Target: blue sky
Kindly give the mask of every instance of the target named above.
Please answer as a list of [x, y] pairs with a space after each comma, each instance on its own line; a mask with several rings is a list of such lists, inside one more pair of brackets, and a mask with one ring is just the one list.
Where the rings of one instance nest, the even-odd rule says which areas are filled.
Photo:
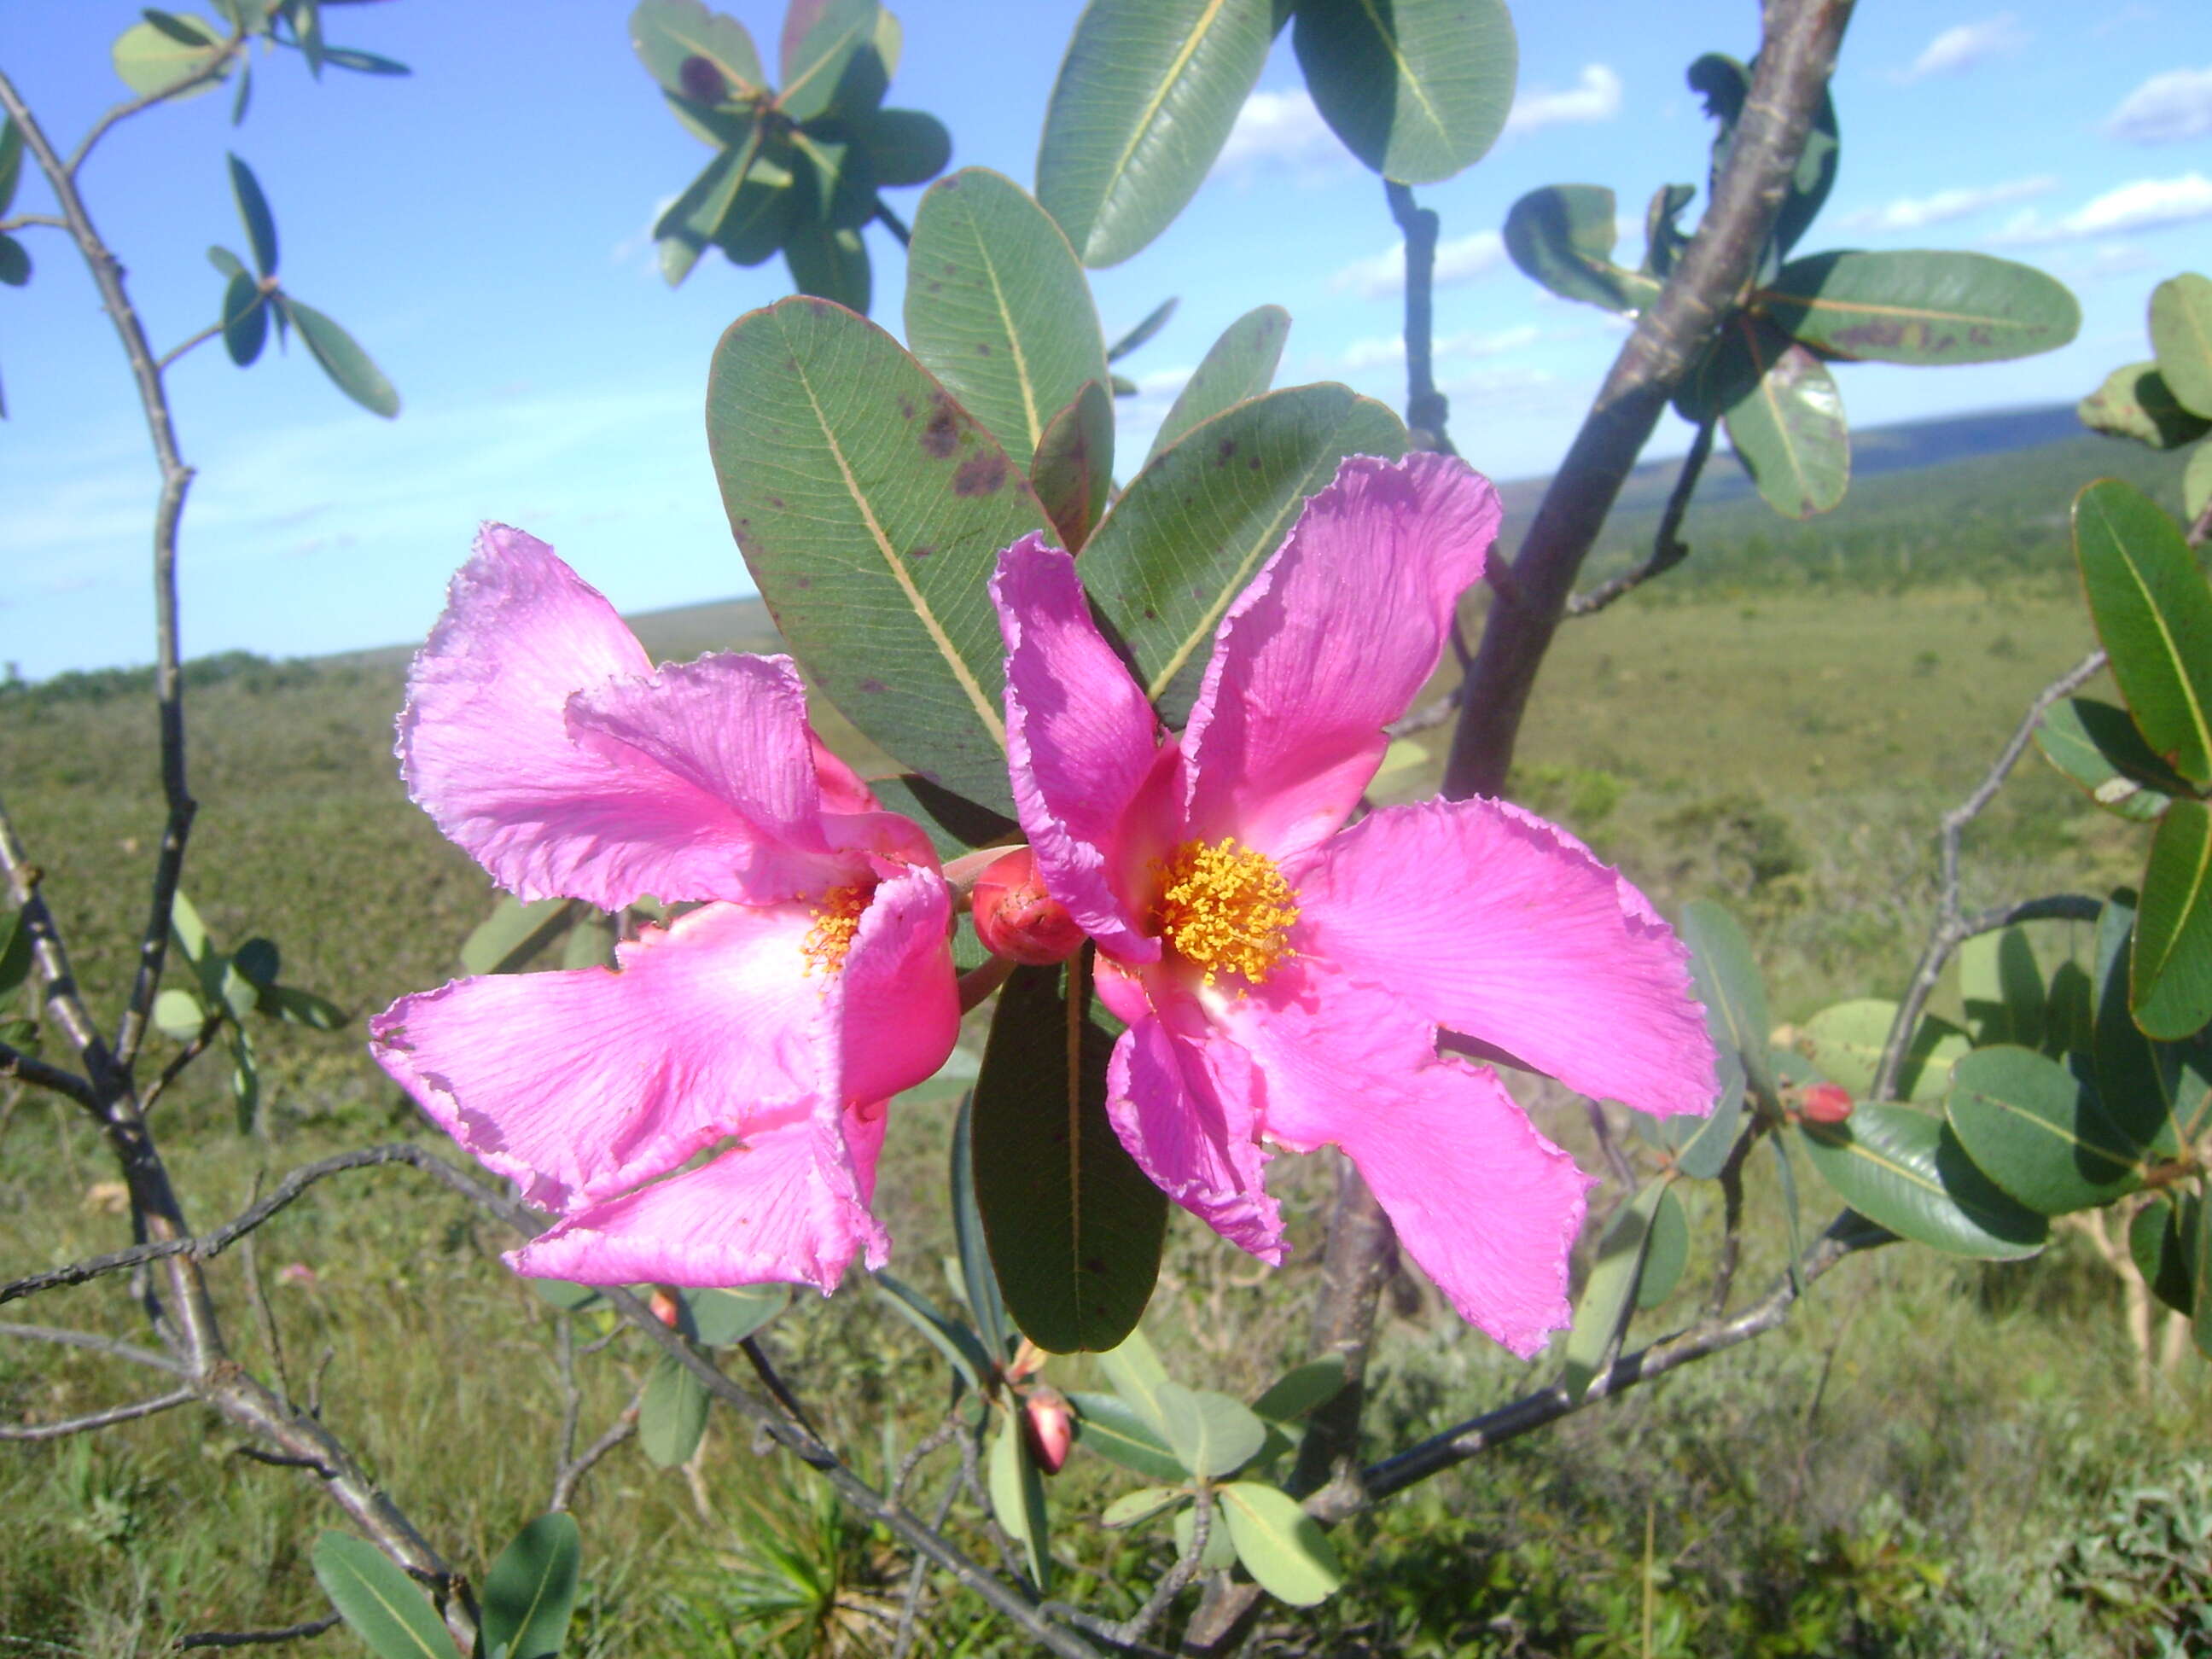
[[[198, 469], [183, 541], [186, 650], [311, 654], [419, 638], [481, 519], [503, 519], [544, 536], [626, 610], [659, 608], [749, 592], [707, 463], [699, 410], [714, 341], [733, 318], [787, 291], [780, 262], [747, 271], [711, 255], [678, 291], [659, 281], [645, 229], [708, 155], [670, 117], [626, 45], [627, 0], [403, 0], [329, 11], [331, 38], [410, 63], [412, 78], [308, 77], [293, 53], [258, 64], [252, 112], [234, 131], [225, 92], [138, 117], [106, 138], [81, 180], [97, 223], [122, 257], [158, 349], [213, 321], [222, 287], [203, 252], [215, 240], [243, 249], [222, 158], [233, 147], [255, 167], [276, 212], [288, 287], [354, 331], [400, 389], [405, 408], [388, 424], [344, 402], [297, 348], [241, 373], [211, 343], [171, 374], [182, 447]], [[1935, 372], [1856, 366], [1838, 377], [1855, 423], [2077, 397], [2143, 346], [2143, 300], [2160, 276], [2212, 265], [2212, 15], [2199, 0], [2144, 0], [2093, 9], [2063, 0], [1861, 7], [1835, 86], [1844, 141], [1838, 185], [1804, 246], [1976, 247], [2037, 263], [2075, 287], [2086, 320], [2074, 347], [2026, 363]], [[1620, 194], [1625, 258], [1636, 257], [1643, 203], [1666, 180], [1703, 182], [1709, 130], [1681, 70], [1699, 51], [1756, 49], [1750, 0], [1550, 0], [1520, 7], [1521, 96], [1509, 135], [1474, 168], [1419, 195], [1443, 216], [1437, 359], [1462, 450], [1501, 478], [1549, 471], [1620, 342], [1615, 320], [1541, 295], [1501, 257], [1496, 231], [1516, 196], [1546, 182], [1607, 183]], [[1092, 277], [1106, 328], [1119, 332], [1170, 294], [1182, 301], [1169, 329], [1124, 367], [1146, 390], [1121, 406], [1125, 445], [1134, 453], [1218, 329], [1255, 303], [1280, 302], [1295, 319], [1282, 382], [1335, 378], [1401, 403], [1391, 227], [1376, 180], [1338, 149], [1304, 100], [1285, 36], [1215, 174], [1177, 224], [1136, 258]], [[79, 258], [56, 232], [28, 229], [33, 285], [0, 291], [0, 657], [29, 677], [151, 658], [148, 530], [157, 481], [129, 378]], [[935, 112], [955, 135], [955, 165], [989, 165], [1029, 185], [1047, 94], [1078, 9], [1072, 0], [907, 0], [904, 53], [890, 101]], [[106, 52], [137, 7], [79, 0], [0, 9], [0, 61], [64, 149], [124, 93]], [[873, 228], [878, 320], [896, 331], [902, 274], [895, 243]], [[773, 52], [781, 6], [722, 0]], [[27, 170], [15, 212], [50, 206]], [[920, 192], [886, 192], [909, 218]]]

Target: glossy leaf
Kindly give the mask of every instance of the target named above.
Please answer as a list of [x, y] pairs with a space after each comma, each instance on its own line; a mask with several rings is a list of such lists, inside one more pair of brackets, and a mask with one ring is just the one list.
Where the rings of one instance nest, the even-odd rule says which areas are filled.
[[985, 1374], [985, 1385], [990, 1387], [1015, 1348], [1015, 1328], [1010, 1320], [989, 1251], [987, 1230], [977, 1200], [974, 1143], [975, 1102], [973, 1093], [964, 1097], [956, 1114], [948, 1159], [949, 1188], [962, 1294], [975, 1321], [991, 1363]]
[[892, 1304], [945, 1355], [967, 1385], [981, 1392], [988, 1388], [998, 1367], [972, 1330], [942, 1312], [923, 1295], [888, 1273], [878, 1273], [874, 1282]]
[[2136, 1023], [2153, 1038], [2176, 1041], [2192, 1036], [2212, 1019], [2212, 815], [2202, 800], [2176, 799], [2158, 823], [2145, 872], [2131, 969], [2130, 1000]]
[[879, 100], [889, 66], [882, 64], [874, 46], [881, 11], [875, 0], [827, 0], [793, 52], [786, 53], [783, 64], [784, 83], [776, 94], [776, 107], [793, 122], [805, 122], [826, 112], [836, 104], [849, 111], [856, 106], [848, 78], [857, 76], [872, 82], [873, 98], [861, 95], [857, 101], [871, 110]]
[[1740, 926], [1728, 910], [1711, 901], [1696, 900], [1684, 907], [1680, 933], [1691, 951], [1694, 989], [1705, 1009], [1708, 1025], [1717, 1046], [1737, 1055], [1754, 1098], [1771, 1110], [1778, 1105], [1770, 1052], [1771, 1024], [1763, 981]]
[[2131, 1255], [2148, 1287], [2160, 1301], [2185, 1314], [2192, 1313], [2203, 1200], [2195, 1194], [2160, 1193], [2137, 1212], [2130, 1222], [2129, 1239]]
[[370, 411], [386, 418], [397, 416], [400, 398], [389, 381], [354, 339], [331, 319], [285, 295], [276, 301], [298, 330], [310, 353], [334, 384], [349, 398]]
[[2212, 783], [2212, 595], [2179, 528], [2152, 501], [2125, 483], [2105, 478], [2085, 487], [2075, 497], [2073, 512], [2074, 544], [2093, 618], [2131, 717], [2151, 748], [2199, 788]]
[[2094, 699], [2073, 696], [2048, 708], [2036, 728], [2037, 744], [2048, 760], [2107, 811], [2136, 822], [2151, 822], [2164, 811], [2172, 796], [2190, 793], [2190, 787], [2149, 747], [2124, 708]]
[[1194, 1475], [1205, 1480], [1218, 1480], [1236, 1471], [1257, 1455], [1267, 1437], [1266, 1424], [1250, 1409], [1224, 1393], [1189, 1389], [1169, 1380], [1158, 1385], [1156, 1398], [1164, 1437], [1178, 1462]]
[[1292, 1499], [1276, 1488], [1255, 1482], [1240, 1481], [1224, 1486], [1216, 1494], [1216, 1523], [1225, 1522], [1238, 1559], [1259, 1584], [1275, 1598], [1294, 1606], [1313, 1606], [1327, 1599], [1343, 1585], [1343, 1576], [1332, 1544], [1319, 1525]]
[[681, 1292], [681, 1300], [687, 1316], [688, 1334], [704, 1347], [733, 1346], [744, 1340], [783, 1311], [789, 1303], [789, 1287], [776, 1284], [761, 1284], [726, 1289], [691, 1289]]
[[1036, 196], [1065, 230], [1085, 265], [1103, 268], [1125, 260], [1154, 239], [1188, 203], [1212, 167], [1264, 64], [1276, 27], [1275, 0], [1094, 0], [1083, 10], [1051, 93], [1039, 156]]
[[1974, 936], [1963, 942], [1957, 952], [1960, 992], [1975, 1048], [2009, 1043], [2033, 1049], [2042, 1044], [2046, 990], [2031, 941], [2023, 927], [2014, 926]]
[[1745, 352], [1759, 370], [1753, 388], [1727, 407], [1723, 418], [1735, 453], [1770, 507], [1787, 517], [1802, 520], [1832, 510], [1841, 502], [1849, 483], [1850, 443], [1839, 389], [1815, 354], [1757, 320], [1740, 313], [1727, 325], [1742, 334]]
[[500, 896], [490, 915], [473, 930], [459, 952], [459, 963], [465, 972], [471, 975], [518, 972], [567, 927], [574, 913], [570, 901], [553, 897], [526, 903], [507, 895]]
[[2048, 1238], [2048, 1222], [2005, 1194], [1977, 1167], [1942, 1119], [1908, 1106], [1870, 1102], [1859, 1103], [1844, 1124], [1805, 1127], [1802, 1142], [1816, 1170], [1854, 1210], [1886, 1230], [1948, 1254], [1985, 1259], [2016, 1259], [2038, 1253]]
[[1344, 1358], [1339, 1353], [1299, 1365], [1288, 1371], [1252, 1403], [1252, 1411], [1270, 1422], [1286, 1423], [1297, 1420], [1341, 1393], [1348, 1378]]
[[1101, 380], [1085, 382], [1073, 401], [1049, 418], [1030, 465], [1031, 483], [1050, 520], [1060, 545], [1072, 552], [1080, 551], [1110, 499], [1115, 429], [1112, 400]]
[[1000, 442], [1016, 465], [1026, 470], [1048, 422], [1089, 383], [1108, 377], [1104, 343], [1087, 283], [1069, 242], [1052, 217], [1012, 181], [987, 169], [969, 167], [936, 182], [924, 196], [913, 226], [904, 315], [908, 347]]
[[988, 1483], [993, 1510], [1005, 1531], [1021, 1547], [1023, 1563], [1031, 1582], [1040, 1592], [1049, 1591], [1051, 1563], [1048, 1548], [1048, 1523], [1042, 1481], [1015, 1414], [1006, 1413], [1000, 1421], [988, 1453]]
[[1172, 317], [1179, 303], [1179, 298], [1172, 296], [1156, 307], [1134, 325], [1109, 346], [1107, 355], [1109, 362], [1115, 362], [1136, 350], [1153, 338]]
[[493, 1563], [484, 1578], [481, 1599], [483, 1641], [488, 1652], [504, 1651], [509, 1659], [554, 1659], [566, 1638], [577, 1595], [581, 1546], [580, 1529], [571, 1515], [556, 1512], [540, 1516], [525, 1526]]
[[348, 1626], [380, 1659], [453, 1659], [454, 1645], [422, 1589], [372, 1544], [341, 1533], [328, 1530], [319, 1536], [310, 1554], [315, 1577]]
[[229, 174], [238, 210], [247, 232], [258, 271], [264, 277], [276, 274], [280, 250], [272, 216], [264, 195], [249, 166], [234, 153], [228, 156]]
[[2080, 327], [2080, 305], [2063, 283], [2033, 267], [1983, 254], [1961, 252], [1828, 252], [1791, 262], [1753, 297], [1756, 307], [1785, 332], [1829, 354], [1853, 359], [1931, 365], [2009, 360], [2056, 349], [2072, 340]]
[[1150, 696], [1172, 724], [1180, 725], [1193, 700], [1221, 616], [1296, 523], [1306, 498], [1329, 484], [1346, 455], [1400, 456], [1407, 445], [1403, 424], [1389, 409], [1334, 384], [1279, 390], [1237, 404], [1196, 427], [1148, 462], [1125, 489], [1085, 547], [1085, 583], [1094, 610], [1121, 641]]
[[665, 210], [653, 228], [661, 274], [671, 287], [680, 285], [706, 248], [714, 243], [738, 199], [759, 147], [757, 129], [741, 143], [720, 150], [699, 176]]
[[2140, 441], [2159, 449], [2171, 449], [2192, 441], [2212, 431], [2212, 421], [2182, 406], [2154, 362], [2142, 362], [2114, 368], [2098, 389], [2077, 405], [2078, 418], [2094, 430]]
[[2155, 1102], [2168, 1121], [2157, 1145], [2169, 1157], [2197, 1141], [2212, 1116], [2212, 1047], [2201, 1037], [2185, 1043], [2154, 1042], [2143, 1034], [2130, 1010], [2130, 963], [2136, 917], [2133, 906], [2117, 896], [2106, 903], [2099, 922], [2092, 1069], [2100, 1098], [2118, 1102]]
[[872, 299], [872, 267], [864, 240], [857, 230], [801, 221], [787, 231], [782, 248], [791, 280], [800, 294], [833, 301], [863, 316], [869, 310]]
[[712, 1399], [703, 1385], [675, 1355], [663, 1352], [656, 1358], [640, 1404], [638, 1423], [639, 1443], [649, 1460], [660, 1468], [676, 1468], [689, 1461], [702, 1439]]
[[2160, 283], [2154, 291], [2149, 310], [2149, 331], [2160, 373], [2174, 396], [2191, 414], [2212, 419], [2212, 279], [2194, 272], [2186, 272]]
[[1198, 425], [1243, 400], [1266, 393], [1271, 385], [1287, 339], [1291, 319], [1281, 307], [1266, 304], [1240, 317], [1216, 340], [1177, 396], [1163, 421], [1146, 458], [1147, 463]]
[[[1857, 1100], [1870, 1097], [1881, 1055], [1898, 1010], [1896, 1002], [1878, 999], [1858, 999], [1834, 1005], [1814, 1014], [1801, 1028], [1797, 1046], [1824, 1077], [1843, 1087]], [[1973, 1046], [1967, 1034], [1940, 1017], [1923, 1014], [1904, 1057], [1896, 1084], [1897, 1097], [1915, 1103], [1941, 1100], [1948, 1088], [1951, 1066]]]
[[919, 185], [938, 176], [949, 163], [953, 148], [951, 135], [937, 118], [921, 111], [893, 108], [876, 110], [860, 128], [858, 142], [865, 150], [870, 171], [877, 185], [888, 187]]
[[1133, 1405], [1118, 1395], [1077, 1391], [1068, 1395], [1079, 1415], [1079, 1443], [1121, 1467], [1152, 1480], [1180, 1482], [1189, 1480], [1189, 1472], [1178, 1462], [1161, 1435]]
[[2024, 1047], [1999, 1045], [1978, 1049], [1958, 1062], [1946, 1109], [1950, 1127], [1977, 1166], [2008, 1194], [2039, 1213], [2050, 1217], [2102, 1206], [2144, 1186], [2146, 1168], [2161, 1159], [2154, 1147], [2166, 1123], [2160, 1103], [2154, 1097], [2136, 1097], [2106, 1103], [2067, 1067]]
[[[1001, 992], [973, 1100], [975, 1193], [1007, 1310], [1025, 1335], [1049, 1352], [1114, 1349], [1134, 1329], [1153, 1289], [1164, 1234], [1168, 1200], [1126, 1152], [1105, 1113], [1105, 1079], [1114, 1040], [1091, 1012], [1089, 995], [1072, 1010], [1059, 968], [1017, 968]], [[1069, 1075], [1070, 1052], [1079, 1051], [1079, 1076]]]
[[[113, 44], [111, 58], [116, 72], [134, 94], [143, 97], [160, 94], [204, 70], [222, 52], [225, 36], [215, 25], [193, 14], [173, 15], [171, 21], [200, 37], [200, 44], [188, 45], [170, 32], [149, 21], [141, 21], [125, 31]], [[197, 97], [221, 78], [220, 73], [182, 95]]]
[[766, 80], [750, 33], [738, 20], [711, 10], [699, 0], [641, 0], [628, 20], [631, 45], [646, 70], [665, 91], [707, 105], [731, 104], [757, 96], [766, 89]]
[[1153, 1486], [1124, 1493], [1107, 1504], [1100, 1515], [1099, 1524], [1109, 1529], [1123, 1528], [1146, 1521], [1169, 1509], [1189, 1501], [1192, 1494], [1185, 1488]]
[[1313, 101], [1336, 135], [1360, 161], [1390, 180], [1406, 184], [1441, 183], [1482, 157], [1503, 131], [1514, 95], [1518, 50], [1510, 15], [1502, 0], [1395, 0], [1379, 6], [1371, 0], [1303, 0], [1296, 8], [1292, 41]]
[[1660, 283], [1650, 276], [1620, 267], [1610, 258], [1616, 242], [1615, 195], [1611, 189], [1586, 184], [1545, 186], [1520, 197], [1510, 210], [1501, 233], [1507, 252], [1524, 275], [1558, 295], [1618, 312], [1637, 311], [1649, 306], [1659, 293]]
[[818, 301], [793, 298], [743, 317], [725, 334], [715, 355], [707, 398], [709, 445], [734, 536], [790, 649], [815, 683], [862, 732], [927, 779], [1001, 813], [1011, 814], [1000, 710], [1003, 643], [986, 587], [1000, 550], [1048, 522], [1040, 502], [1001, 449], [895, 340], [864, 320]]
[[1654, 1214], [1668, 1188], [1662, 1180], [1650, 1184], [1614, 1212], [1601, 1237], [1595, 1259], [1574, 1309], [1572, 1328], [1567, 1340], [1562, 1384], [1571, 1397], [1580, 1400], [1616, 1347], [1636, 1304], [1651, 1233]]
[[232, 278], [226, 289], [222, 311], [222, 335], [226, 349], [234, 362], [244, 368], [257, 360], [265, 343], [269, 329], [270, 303], [252, 276], [242, 273]]

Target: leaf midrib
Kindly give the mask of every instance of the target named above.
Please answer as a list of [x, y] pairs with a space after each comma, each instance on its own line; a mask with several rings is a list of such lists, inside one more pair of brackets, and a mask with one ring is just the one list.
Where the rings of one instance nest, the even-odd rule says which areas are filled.
[[1107, 175], [1105, 185], [1099, 193], [1091, 229], [1095, 235], [1096, 215], [1118, 191], [1130, 161], [1151, 130], [1168, 95], [1228, 0], [1210, 0], [1206, 10], [1187, 37], [1130, 131], [1130, 135]]

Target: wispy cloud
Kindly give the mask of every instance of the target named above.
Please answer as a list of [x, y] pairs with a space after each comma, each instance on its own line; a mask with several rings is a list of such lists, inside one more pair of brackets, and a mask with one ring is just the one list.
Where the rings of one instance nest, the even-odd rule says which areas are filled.
[[1214, 167], [1214, 175], [1245, 180], [1263, 171], [1286, 171], [1301, 183], [1316, 181], [1345, 170], [1347, 155], [1304, 88], [1284, 91], [1255, 91], [1244, 102]]
[[1622, 105], [1623, 83], [1618, 73], [1604, 64], [1591, 64], [1583, 69], [1573, 88], [1562, 91], [1531, 89], [1515, 97], [1504, 129], [1508, 134], [1525, 133], [1555, 125], [1602, 122], [1617, 118]]
[[2046, 221], [2033, 209], [2025, 210], [1988, 240], [1992, 245], [2031, 246], [2076, 240], [2160, 228], [2212, 217], [2212, 179], [2195, 171], [2172, 179], [2137, 180], [2121, 185], [2091, 200], [2074, 212], [2055, 221]]
[[[1449, 286], [1474, 280], [1498, 266], [1505, 258], [1501, 235], [1496, 231], [1483, 231], [1438, 243], [1431, 282], [1437, 286]], [[1404, 249], [1402, 242], [1389, 250], [1343, 267], [1328, 279], [1333, 291], [1353, 291], [1365, 298], [1378, 298], [1404, 291]]]
[[1970, 70], [1992, 58], [2015, 52], [2026, 45], [2030, 36], [2020, 27], [2018, 16], [2008, 10], [1978, 21], [1954, 26], [1938, 33], [1908, 67], [1894, 73], [1894, 78], [1902, 82], [1911, 82], [1937, 76], [1956, 74]]
[[2212, 64], [2201, 70], [2181, 69], [2154, 75], [2129, 94], [2106, 120], [2103, 129], [2108, 137], [2138, 143], [2153, 144], [2178, 142], [2212, 134]]
[[[1534, 343], [1543, 337], [1543, 331], [1535, 325], [1523, 325], [1487, 333], [1470, 332], [1442, 336], [1432, 341], [1432, 355], [1437, 359], [1483, 359], [1500, 356]], [[1339, 359], [1341, 368], [1349, 372], [1401, 362], [1406, 354], [1401, 337], [1373, 337], [1353, 341]]]
[[2051, 175], [2040, 175], [1978, 188], [1955, 188], [1918, 198], [1899, 198], [1879, 207], [1862, 209], [1843, 216], [1838, 222], [1850, 229], [1897, 232], [1911, 231], [1962, 218], [1993, 207], [2044, 196], [2058, 188], [2059, 179]]

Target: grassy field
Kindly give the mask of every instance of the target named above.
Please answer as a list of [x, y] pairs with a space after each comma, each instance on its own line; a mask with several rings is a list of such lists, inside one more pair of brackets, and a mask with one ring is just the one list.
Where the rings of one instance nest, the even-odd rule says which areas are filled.
[[[2068, 1555], [2083, 1526], [2133, 1538], [2108, 1512], [2212, 1528], [2201, 1367], [2139, 1399], [2110, 1273], [2069, 1233], [2033, 1263], [1972, 1267], [1899, 1246], [1847, 1263], [1781, 1332], [1463, 1467], [1347, 1529], [1352, 1588], [1318, 1613], [1272, 1622], [1260, 1652], [1341, 1655], [2114, 1655], [2154, 1652], [2144, 1616], [2081, 1587], [2127, 1577]], [[1694, 896], [1721, 898], [1746, 921], [1785, 1022], [1844, 996], [1896, 992], [1929, 913], [1934, 821], [1973, 785], [2032, 693], [2093, 643], [2069, 578], [2050, 458], [2031, 497], [2015, 457], [1959, 464], [1965, 493], [1937, 500], [1923, 474], [1868, 479], [1833, 523], [1800, 530], [1723, 505], [1692, 519], [1690, 568], [1562, 635], [1524, 738], [1515, 793], [1576, 827], [1672, 911]], [[545, 1501], [562, 1412], [556, 1313], [496, 1263], [506, 1240], [404, 1170], [323, 1185], [259, 1236], [288, 1370], [445, 1554], [477, 1568]], [[195, 695], [193, 781], [204, 805], [186, 887], [220, 939], [276, 938], [287, 977], [362, 1013], [444, 978], [491, 896], [483, 875], [404, 799], [389, 756], [404, 653], [234, 674]], [[88, 1438], [0, 1452], [0, 1650], [114, 1656], [159, 1652], [182, 1630], [281, 1625], [323, 1610], [304, 1551], [335, 1516], [301, 1474], [248, 1462], [213, 1421], [179, 1412]], [[899, 1558], [721, 1418], [689, 1478], [620, 1449], [583, 1490], [587, 1591], [577, 1651], [595, 1655], [876, 1652], [889, 1645], [869, 1612], [904, 1582]], [[159, 822], [143, 700], [80, 691], [0, 697], [0, 781], [100, 1006], [124, 980]], [[268, 1031], [266, 1138], [237, 1135], [216, 1062], [192, 1073], [160, 1108], [164, 1142], [198, 1223], [229, 1215], [264, 1176], [332, 1150], [421, 1132], [412, 1110], [362, 1054], [358, 1025], [343, 1035]], [[1249, 1395], [1300, 1354], [1328, 1171], [1320, 1160], [1282, 1161], [1295, 1259], [1271, 1273], [1179, 1218], [1147, 1329], [1186, 1379]], [[832, 1301], [799, 1300], [768, 1334], [837, 1440], [871, 1471], [933, 1423], [944, 1401], [942, 1364], [856, 1282]], [[46, 1097], [0, 1093], [0, 1277], [122, 1243], [95, 1139]], [[1970, 902], [2105, 887], [2139, 868], [2142, 843], [2033, 759], [1969, 839]], [[1378, 1452], [1543, 1382], [1407, 1285], [1382, 1340], [1373, 1431]], [[904, 1276], [944, 1295], [943, 1156], [956, 1083], [900, 1103], [879, 1187]], [[1061, 1477], [1059, 1551], [1077, 1601], [1125, 1612], [1168, 1559], [1165, 1540], [1077, 1521], [1134, 1480], [1080, 1454]], [[11, 1341], [0, 1347], [0, 1417], [68, 1415], [147, 1391], [117, 1364]], [[736, 605], [640, 619], [660, 655], [764, 642], [758, 609]], [[13, 1316], [135, 1335], [136, 1310], [112, 1280], [10, 1310]], [[628, 1340], [579, 1363], [586, 1439], [630, 1396], [644, 1360]], [[933, 1601], [925, 1651], [1016, 1653], [972, 1602]], [[229, 1330], [251, 1364], [271, 1364], [230, 1260], [217, 1269]], [[1772, 1191], [1752, 1192], [1758, 1243], [1740, 1284], [1760, 1285], [1779, 1262]], [[1433, 790], [1435, 759], [1405, 747], [1376, 793], [1411, 799]], [[2200, 1547], [2160, 1593], [2201, 1599], [2212, 1580]], [[1588, 1155], [1577, 1109], [1550, 1101], [1545, 1120]], [[2082, 477], [2132, 458], [2103, 446], [2079, 453]], [[1656, 1334], [1690, 1307], [1691, 1288], [1638, 1326]], [[1054, 1361], [1053, 1380], [1082, 1387], [1085, 1364]]]

